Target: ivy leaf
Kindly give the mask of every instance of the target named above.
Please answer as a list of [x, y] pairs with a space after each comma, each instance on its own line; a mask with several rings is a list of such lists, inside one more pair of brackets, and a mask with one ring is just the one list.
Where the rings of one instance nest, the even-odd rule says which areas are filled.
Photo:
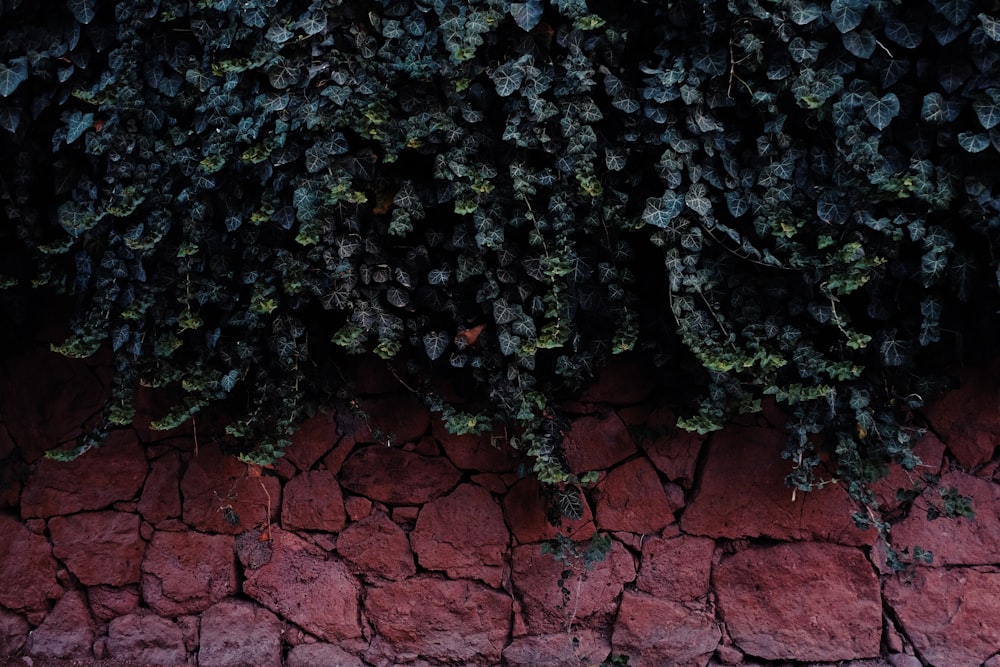
[[685, 205], [696, 213], [704, 217], [710, 214], [712, 210], [712, 204], [708, 196], [707, 186], [702, 182], [692, 184], [685, 197]]
[[977, 17], [981, 22], [984, 31], [988, 38], [994, 41], [1000, 41], [1000, 19], [993, 18], [984, 13], [980, 13]]
[[0, 107], [0, 127], [11, 133], [15, 133], [19, 125], [21, 117], [21, 114], [19, 109], [11, 107]]
[[792, 4], [789, 13], [789, 17], [794, 24], [801, 26], [806, 25], [821, 17], [823, 13], [821, 7], [810, 2], [803, 2], [797, 1]]
[[67, 5], [76, 20], [82, 24], [88, 24], [96, 17], [96, 0], [67, 0]]
[[750, 203], [746, 193], [736, 190], [730, 190], [725, 193], [726, 204], [733, 217], [740, 217], [746, 214], [750, 209]]
[[971, 153], [977, 153], [981, 152], [990, 146], [990, 140], [988, 135], [984, 133], [962, 132], [957, 135], [959, 144], [964, 151]]
[[306, 36], [310, 36], [315, 35], [325, 30], [327, 25], [327, 17], [325, 13], [321, 11], [309, 11], [298, 22], [297, 27], [303, 31]]
[[868, 0], [833, 0], [830, 7], [831, 17], [834, 24], [841, 33], [847, 33], [859, 26], [863, 19], [865, 11], [869, 5]]
[[888, 93], [880, 98], [871, 93], [867, 93], [864, 97], [863, 104], [865, 113], [869, 121], [879, 130], [884, 130], [899, 113], [900, 109], [900, 103], [898, 97], [893, 93]]
[[973, 102], [972, 106], [980, 123], [985, 129], [989, 130], [1000, 124], [1000, 106], [994, 98], [1000, 96], [1000, 94], [988, 96], [982, 94]]
[[922, 25], [914, 23], [908, 23], [900, 20], [894, 17], [890, 17], [886, 22], [884, 29], [885, 34], [887, 38], [901, 47], [909, 49], [915, 48], [920, 45], [923, 39], [923, 30]]
[[906, 343], [895, 338], [896, 330], [891, 330], [885, 337], [880, 347], [880, 352], [882, 357], [883, 363], [888, 366], [900, 366], [904, 364], [908, 351]]
[[502, 97], [507, 97], [511, 95], [519, 89], [523, 82], [524, 76], [524, 71], [520, 59], [516, 61], [508, 61], [495, 69], [490, 73], [490, 77], [494, 82], [498, 94]]
[[852, 54], [866, 61], [874, 52], [877, 44], [877, 40], [872, 32], [866, 29], [858, 30], [857, 29], [842, 35], [842, 40], [845, 48]]
[[28, 78], [28, 73], [27, 58], [23, 56], [11, 60], [7, 65], [0, 63], [0, 97], [7, 97], [12, 94], [17, 87]]
[[662, 228], [668, 228], [671, 221], [682, 212], [685, 204], [685, 197], [672, 190], [667, 190], [661, 198], [648, 198], [642, 217], [643, 221], [654, 226]]
[[220, 378], [219, 383], [220, 387], [227, 393], [230, 393], [234, 388], [240, 376], [240, 371], [237, 369], [232, 369]]
[[560, 514], [564, 517], [572, 521], [578, 520], [583, 516], [584, 510], [583, 501], [579, 490], [576, 487], [570, 486], [564, 489], [559, 491], [557, 495], [557, 504]]
[[495, 322], [499, 325], [507, 324], [516, 320], [520, 317], [516, 308], [511, 306], [506, 299], [497, 299], [493, 304], [493, 314]]
[[404, 308], [409, 304], [410, 300], [408, 292], [395, 286], [389, 286], [386, 292], [386, 298], [390, 304], [398, 308]]
[[543, 8], [541, 0], [528, 0], [524, 2], [515, 2], [511, 3], [511, 13], [518, 26], [524, 31], [529, 32], [535, 28], [541, 20], [543, 12]]
[[501, 353], [506, 356], [511, 356], [516, 352], [521, 341], [519, 337], [514, 335], [505, 327], [503, 327], [498, 332], [498, 341]]
[[444, 331], [432, 331], [425, 334], [422, 338], [426, 353], [431, 360], [435, 360], [441, 357], [447, 348], [449, 341], [448, 337]]
[[285, 89], [297, 83], [299, 79], [299, 72], [297, 66], [283, 58], [279, 57], [274, 62], [268, 71], [268, 78], [272, 86], [277, 89]]

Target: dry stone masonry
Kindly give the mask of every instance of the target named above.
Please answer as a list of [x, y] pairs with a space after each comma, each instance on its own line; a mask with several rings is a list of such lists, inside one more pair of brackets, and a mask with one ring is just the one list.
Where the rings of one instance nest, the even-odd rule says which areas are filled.
[[[46, 665], [72, 660], [189, 667], [594, 666], [627, 655], [631, 667], [783, 664], [972, 667], [1000, 665], [1000, 513], [994, 383], [976, 376], [927, 412], [934, 429], [918, 447], [925, 469], [974, 499], [977, 519], [926, 521], [926, 507], [935, 497], [920, 497], [894, 520], [896, 547], [919, 545], [935, 552], [934, 564], [899, 575], [888, 570], [876, 535], [853, 527], [850, 501], [837, 483], [794, 499], [783, 483], [789, 465], [778, 457], [783, 438], [779, 416], [758, 417], [707, 438], [676, 431], [670, 407], [658, 403], [641, 368], [622, 361], [572, 407], [579, 413], [567, 433], [567, 459], [574, 472], [599, 471], [580, 520], [564, 522], [561, 531], [583, 545], [594, 536], [610, 535], [607, 551], [595, 563], [543, 553], [542, 545], [559, 533], [549, 522], [544, 488], [517, 473], [519, 463], [500, 439], [447, 434], [440, 421], [378, 372], [362, 374], [368, 396], [358, 407], [319, 414], [300, 429], [287, 456], [270, 471], [246, 466], [188, 428], [164, 434], [142, 428], [116, 433], [108, 445], [67, 464], [46, 460], [42, 452], [74, 437], [95, 415], [104, 378], [99, 364], [61, 361], [42, 351], [3, 364], [0, 411], [0, 657], [12, 665]], [[905, 475], [898, 471], [877, 490], [889, 508]]]

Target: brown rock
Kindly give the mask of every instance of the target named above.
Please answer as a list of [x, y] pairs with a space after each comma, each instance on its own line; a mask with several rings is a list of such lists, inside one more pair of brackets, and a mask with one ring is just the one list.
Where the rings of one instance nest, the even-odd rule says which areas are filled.
[[734, 539], [763, 536], [784, 540], [815, 539], [853, 545], [870, 544], [876, 539], [875, 530], [863, 531], [857, 529], [850, 516], [856, 508], [840, 485], [831, 484], [820, 490], [807, 493], [796, 492], [796, 500], [792, 502], [792, 490], [783, 482], [793, 465], [779, 458], [787, 437], [782, 430], [733, 426], [714, 434], [708, 446], [708, 455], [696, 493], [680, 519], [681, 529], [690, 534]]
[[704, 667], [715, 652], [721, 638], [721, 631], [712, 614], [700, 606], [690, 606], [633, 591], [624, 591], [612, 638], [613, 652], [630, 656], [630, 664], [643, 665], [669, 665], [679, 667]]
[[256, 569], [261, 567], [269, 562], [273, 552], [273, 544], [269, 538], [269, 532], [266, 536], [261, 529], [251, 529], [237, 536], [234, 541], [234, 552], [244, 568]]
[[289, 652], [287, 660], [287, 667], [365, 667], [365, 662], [337, 646], [327, 643], [297, 645]]
[[309, 470], [333, 448], [340, 438], [337, 428], [335, 412], [331, 410], [319, 413], [302, 423], [291, 437], [291, 443], [285, 450], [283, 458], [291, 462], [301, 471]]
[[705, 440], [705, 436], [680, 429], [676, 424], [676, 415], [668, 406], [662, 406], [651, 408], [639, 406], [620, 410], [620, 416], [633, 435], [640, 449], [644, 451], [655, 467], [670, 479], [679, 483], [689, 489], [694, 481], [698, 457]]
[[996, 652], [1000, 642], [1000, 571], [996, 568], [956, 568], [952, 569], [919, 567], [906, 577], [899, 575], [888, 580], [885, 587], [886, 602], [896, 612], [905, 633], [919, 654], [928, 664], [961, 667], [977, 667]]
[[607, 469], [636, 453], [636, 448], [625, 426], [616, 413], [608, 411], [605, 415], [583, 416], [573, 420], [563, 442], [567, 462], [571, 471], [578, 474], [591, 471]]
[[566, 633], [524, 636], [514, 639], [503, 651], [504, 664], [508, 667], [563, 667], [576, 664], [589, 665], [599, 665], [607, 658], [612, 649], [606, 637], [601, 633], [586, 629], [576, 629]]
[[927, 518], [928, 507], [942, 508], [942, 500], [937, 489], [929, 487], [920, 498], [916, 499], [910, 512], [900, 523], [893, 527], [891, 535], [893, 544], [899, 551], [917, 546], [933, 552], [933, 566], [958, 565], [990, 565], [998, 562], [1000, 551], [1000, 485], [990, 481], [981, 479], [960, 471], [951, 471], [941, 477], [940, 486], [946, 489], [954, 486], [961, 495], [971, 496], [975, 518], [942, 518], [932, 521]]
[[879, 585], [871, 566], [860, 550], [840, 545], [806, 542], [751, 549], [739, 552], [721, 562], [713, 576], [719, 606], [734, 644], [747, 654], [770, 660], [833, 661], [874, 657], [879, 655], [882, 621]]
[[28, 640], [28, 653], [34, 657], [65, 659], [90, 657], [95, 635], [93, 620], [90, 616], [83, 593], [75, 590], [66, 592], [49, 614], [45, 618], [44, 622], [31, 633]]
[[173, 621], [154, 615], [131, 614], [113, 619], [108, 627], [108, 652], [110, 657], [124, 659], [156, 665], [182, 665], [186, 662], [187, 654], [181, 629]]
[[462, 474], [447, 459], [427, 457], [392, 447], [370, 446], [358, 451], [345, 461], [339, 479], [345, 489], [376, 501], [394, 505], [420, 505], [446, 493], [457, 485]]
[[647, 362], [632, 354], [614, 356], [598, 373], [596, 381], [583, 391], [579, 400], [586, 403], [605, 403], [613, 405], [628, 405], [643, 402], [651, 393], [653, 386], [649, 371], [650, 367]]
[[351, 496], [345, 499], [345, 507], [346, 513], [351, 521], [359, 521], [370, 515], [372, 508], [372, 503], [369, 499], [358, 496]]
[[331, 641], [360, 637], [358, 606], [360, 586], [343, 562], [291, 533], [272, 527], [273, 552], [269, 562], [258, 569], [248, 571], [243, 586], [244, 593], [273, 611], [320, 638]]
[[47, 608], [47, 600], [58, 598], [62, 592], [56, 578], [57, 563], [52, 556], [50, 544], [45, 537], [34, 534], [14, 519], [0, 514], [0, 605], [14, 612], [44, 612]]
[[369, 589], [365, 604], [365, 611], [377, 634], [399, 653], [409, 653], [438, 660], [482, 664], [498, 663], [509, 632], [512, 602], [508, 595], [492, 590], [470, 581], [452, 581], [418, 577]]
[[508, 472], [514, 468], [514, 458], [505, 438], [494, 441], [492, 435], [487, 433], [476, 435], [455, 435], [448, 432], [439, 414], [435, 413], [431, 420], [432, 433], [456, 468], [485, 472]]
[[242, 532], [269, 519], [275, 521], [281, 506], [280, 486], [278, 480], [268, 475], [254, 477], [251, 468], [234, 457], [225, 455], [216, 448], [206, 447], [190, 462], [181, 482], [184, 521], [198, 531], [234, 534]]
[[373, 576], [391, 580], [399, 580], [413, 575], [416, 571], [413, 554], [405, 532], [384, 513], [375, 511], [356, 523], [349, 525], [337, 538], [337, 552], [356, 574], [369, 577]]
[[121, 586], [138, 582], [140, 578], [140, 565], [146, 545], [139, 535], [139, 517], [135, 514], [111, 511], [104, 511], [52, 517], [48, 522], [53, 548], [53, 554], [62, 561], [81, 583], [87, 586], [102, 584]]
[[281, 639], [282, 622], [270, 612], [250, 602], [239, 600], [226, 600], [213, 605], [201, 615], [200, 647], [198, 653], [198, 667], [282, 667]]
[[639, 458], [627, 462], [614, 469], [597, 485], [594, 495], [596, 510], [596, 524], [599, 529], [611, 531], [623, 531], [643, 534], [656, 533], [674, 521], [673, 513], [662, 483], [652, 465], [645, 458]]
[[554, 525], [549, 521], [547, 503], [543, 495], [543, 487], [535, 477], [527, 477], [517, 482], [503, 498], [503, 510], [509, 526], [517, 541], [522, 544], [526, 544], [555, 539], [557, 535], [564, 534], [576, 541], [588, 539], [596, 532], [589, 503], [584, 503], [584, 511], [580, 519], [573, 521], [563, 518], [561, 527]]
[[206, 535], [193, 532], [180, 533], [157, 531], [147, 548], [141, 568], [142, 596], [147, 605], [161, 615], [170, 616], [200, 612], [237, 591], [237, 581], [232, 537], [223, 535]]
[[0, 608], [0, 659], [13, 656], [26, 644], [30, 627], [23, 617]]
[[994, 364], [986, 373], [982, 371], [966, 373], [961, 379], [961, 386], [945, 394], [925, 407], [925, 414], [933, 429], [964, 468], [971, 469], [990, 461], [1000, 438], [1000, 416], [995, 408], [1000, 401], [1000, 387], [996, 380], [998, 367]]
[[643, 541], [641, 561], [636, 586], [640, 590], [662, 599], [678, 602], [690, 602], [705, 598], [709, 591], [710, 576], [715, 545], [712, 539], [687, 536], [678, 536], [673, 538], [652, 537]]
[[427, 503], [421, 510], [414, 529], [410, 536], [412, 547], [421, 566], [426, 569], [443, 571], [451, 578], [469, 578], [478, 579], [498, 589], [501, 584], [510, 537], [500, 507], [487, 490], [471, 484], [463, 484], [447, 496]]
[[287, 530], [313, 530], [331, 532], [340, 532], [346, 524], [347, 518], [342, 493], [335, 477], [330, 471], [304, 471], [290, 480], [285, 484], [281, 518], [282, 526]]
[[87, 595], [92, 614], [100, 621], [108, 621], [116, 617], [128, 615], [135, 611], [139, 604], [140, 594], [137, 586], [128, 586], [120, 588], [109, 586], [99, 585], [88, 588]]
[[134, 434], [130, 431], [113, 431], [104, 446], [88, 451], [74, 461], [62, 462], [49, 459], [41, 459], [22, 490], [21, 513], [23, 518], [48, 517], [88, 510], [104, 509], [118, 501], [129, 500], [137, 496], [147, 473], [145, 456]]
[[[581, 558], [571, 558], [561, 563], [553, 555], [542, 553], [541, 545], [533, 544], [519, 546], [514, 549], [512, 561], [512, 583], [521, 603], [527, 626], [531, 632], [540, 634], [563, 632], [569, 627], [589, 626], [606, 622], [617, 609], [617, 598], [621, 595], [624, 584], [635, 580], [636, 572], [633, 558], [619, 542], [613, 542], [604, 559], [592, 564], [588, 571]], [[573, 571], [564, 584], [569, 591], [568, 599], [564, 597], [560, 584], [561, 573], [567, 569]], [[587, 542], [579, 545], [581, 552], [587, 548]]]
[[426, 406], [412, 396], [405, 394], [387, 394], [359, 400], [359, 404], [367, 419], [361, 420], [363, 425], [360, 431], [355, 433], [354, 437], [357, 442], [372, 442], [382, 445], [398, 446], [404, 443], [415, 442], [428, 431], [430, 423], [430, 414]]
[[147, 522], [154, 525], [158, 525], [170, 519], [181, 517], [182, 509], [179, 482], [181, 475], [181, 466], [179, 454], [176, 450], [171, 450], [152, 463], [150, 473], [145, 483], [137, 508]]

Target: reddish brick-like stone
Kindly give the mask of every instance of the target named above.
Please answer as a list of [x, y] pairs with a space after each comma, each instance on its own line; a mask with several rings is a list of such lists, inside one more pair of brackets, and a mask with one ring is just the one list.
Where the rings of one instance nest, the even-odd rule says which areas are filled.
[[674, 521], [673, 512], [661, 481], [652, 465], [644, 457], [627, 462], [614, 469], [598, 484], [594, 494], [596, 510], [596, 524], [599, 529], [611, 531], [622, 531], [643, 534], [656, 533]]
[[679, 602], [688, 602], [705, 598], [709, 592], [710, 576], [715, 545], [712, 539], [688, 536], [654, 537], [645, 539], [642, 544], [641, 560], [636, 587], [658, 598]]
[[624, 424], [615, 412], [610, 411], [602, 415], [584, 416], [573, 420], [563, 443], [567, 462], [572, 473], [580, 473], [606, 469], [636, 453], [636, 448]]
[[289, 653], [287, 660], [287, 667], [367, 667], [362, 660], [333, 644], [324, 643], [296, 645]]
[[49, 520], [48, 524], [53, 546], [53, 552], [84, 585], [91, 586], [101, 584], [121, 586], [138, 582], [140, 577], [140, 565], [146, 546], [139, 533], [139, 518], [136, 514], [121, 512], [106, 511], [102, 512], [86, 512], [65, 517], [57, 516]]
[[704, 607], [690, 606], [669, 600], [663, 600], [642, 592], [624, 591], [612, 636], [613, 652], [631, 657], [630, 664], [649, 665], [705, 666], [715, 651], [721, 639], [721, 631], [712, 614]]
[[179, 453], [173, 449], [152, 462], [149, 475], [145, 482], [137, 508], [145, 521], [155, 525], [180, 517], [182, 513], [182, 507], [179, 484], [181, 477], [181, 466]]
[[157, 531], [147, 548], [141, 568], [142, 595], [145, 603], [159, 614], [170, 616], [200, 612], [237, 591], [237, 581], [232, 537], [224, 535], [206, 535], [193, 532], [182, 533]]
[[92, 657], [91, 649], [95, 636], [95, 628], [82, 591], [67, 591], [47, 616], [42, 624], [30, 634], [27, 644], [29, 654], [36, 657], [60, 659], [75, 659]]
[[130, 614], [113, 619], [109, 625], [107, 648], [110, 657], [157, 665], [182, 665], [186, 662], [187, 654], [182, 630], [172, 621], [152, 614]]
[[431, 425], [434, 438], [438, 441], [453, 464], [460, 469], [473, 470], [477, 472], [508, 472], [514, 468], [515, 460], [505, 438], [498, 438], [495, 442], [492, 434], [488, 433], [473, 435], [455, 435], [448, 432], [439, 414], [433, 414], [431, 421]]
[[24, 618], [18, 615], [0, 608], [0, 658], [15, 655], [25, 644], [31, 628]]
[[34, 534], [14, 519], [0, 515], [0, 605], [13, 611], [26, 613], [46, 611], [48, 600], [57, 598], [63, 593], [56, 579], [57, 564], [52, 556], [50, 544], [45, 537]]
[[637, 406], [621, 410], [619, 414], [634, 436], [639, 447], [646, 455], [657, 469], [671, 480], [679, 483], [686, 488], [690, 488], [694, 481], [699, 453], [705, 441], [705, 436], [680, 429], [676, 424], [676, 415], [669, 406], [650, 407], [644, 406]]
[[804, 542], [748, 549], [723, 560], [712, 574], [718, 602], [729, 633], [737, 647], [745, 653], [770, 660], [826, 661], [851, 660], [878, 656], [882, 629], [882, 611], [879, 584], [872, 567], [859, 549], [839, 545]]
[[542, 492], [542, 487], [535, 477], [527, 477], [517, 482], [504, 497], [503, 503], [504, 515], [513, 534], [519, 543], [525, 544], [555, 539], [560, 532], [576, 540], [589, 539], [596, 531], [593, 520], [592, 512], [588, 503], [584, 502], [584, 510], [580, 519], [573, 521], [562, 518], [562, 526], [555, 526], [549, 521], [547, 504]]
[[254, 476], [249, 466], [213, 447], [205, 447], [191, 460], [181, 482], [184, 521], [198, 531], [234, 534], [240, 533], [267, 520], [276, 521], [281, 505], [281, 494], [279, 481], [270, 475]]
[[410, 536], [413, 549], [421, 566], [427, 569], [444, 571], [450, 578], [475, 578], [499, 589], [501, 584], [510, 538], [500, 507], [487, 490], [472, 484], [463, 484], [447, 496], [427, 503], [420, 511], [415, 528]]
[[603, 633], [585, 629], [574, 629], [569, 632], [539, 635], [529, 635], [516, 638], [503, 650], [504, 664], [508, 667], [565, 667], [569, 665], [600, 665], [612, 651], [607, 637]]
[[21, 499], [21, 514], [23, 518], [48, 517], [88, 510], [106, 509], [116, 502], [130, 500], [136, 497], [146, 477], [147, 467], [145, 455], [132, 431], [113, 431], [104, 446], [88, 451], [73, 461], [63, 462], [47, 459], [39, 460], [33, 473], [24, 486]]
[[139, 605], [140, 597], [139, 586], [133, 586], [117, 587], [100, 585], [87, 588], [87, 595], [92, 614], [100, 621], [108, 621], [119, 616], [123, 616], [133, 613]]
[[352, 571], [366, 577], [374, 577], [392, 580], [402, 579], [413, 575], [416, 571], [413, 554], [405, 532], [395, 522], [382, 512], [375, 511], [363, 519], [349, 526], [337, 536], [337, 551], [348, 564]]
[[398, 654], [413, 654], [433, 659], [468, 664], [493, 664], [499, 662], [510, 628], [511, 597], [470, 581], [450, 581], [427, 577], [417, 577], [369, 589], [365, 604], [365, 612], [380, 638]]
[[331, 472], [323, 470], [300, 473], [287, 482], [285, 486], [281, 517], [282, 526], [287, 530], [313, 530], [331, 532], [338, 532], [346, 526], [347, 517], [340, 487], [335, 477]]
[[339, 478], [342, 485], [345, 489], [373, 500], [393, 505], [419, 505], [447, 493], [457, 485], [462, 474], [446, 459], [438, 457], [427, 457], [392, 447], [371, 446], [361, 449], [346, 460]]
[[273, 527], [271, 531], [273, 550], [270, 560], [259, 568], [247, 571], [243, 591], [250, 597], [311, 633], [328, 641], [361, 637], [358, 613], [360, 586], [342, 561], [289, 532]]
[[267, 610], [247, 601], [237, 600], [225, 600], [214, 605], [201, 614], [200, 629], [200, 645], [198, 653], [198, 667], [282, 667], [281, 647], [282, 625], [280, 620]]
[[636, 355], [628, 354], [614, 356], [610, 362], [598, 372], [596, 381], [582, 391], [579, 401], [587, 403], [605, 403], [613, 405], [628, 405], [638, 403], [647, 398], [653, 389], [649, 364]]
[[973, 469], [991, 460], [1000, 438], [1000, 415], [996, 408], [1000, 400], [1000, 385], [997, 381], [998, 364], [994, 363], [989, 372], [969, 372], [962, 374], [960, 386], [946, 393], [926, 406], [925, 413], [933, 429], [964, 468]]
[[430, 413], [426, 406], [409, 394], [387, 394], [359, 400], [360, 408], [367, 417], [360, 422], [362, 428], [353, 435], [357, 442], [373, 442], [384, 445], [389, 444], [395, 446], [419, 440], [421, 436], [427, 433], [430, 425]]
[[290, 461], [300, 470], [305, 471], [310, 469], [334, 447], [340, 438], [337, 428], [336, 413], [332, 410], [319, 413], [302, 423], [291, 437], [291, 444], [285, 449], [284, 458]]

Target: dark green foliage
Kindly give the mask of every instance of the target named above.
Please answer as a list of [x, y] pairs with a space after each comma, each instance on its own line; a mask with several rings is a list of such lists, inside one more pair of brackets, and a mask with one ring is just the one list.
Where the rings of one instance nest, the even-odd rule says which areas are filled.
[[[840, 475], [858, 499], [891, 461], [913, 468], [914, 414], [934, 387], [935, 372], [960, 354], [983, 354], [996, 329], [1000, 122], [1000, 24], [996, 2], [914, 0], [608, 2], [600, 1], [288, 0], [143, 0], [116, 4], [71, 0], [63, 6], [0, 0], [0, 195], [4, 210], [2, 285], [31, 283], [74, 295], [73, 334], [57, 349], [72, 356], [112, 349], [117, 384], [106, 414], [108, 427], [130, 422], [133, 387], [143, 383], [174, 392], [176, 410], [154, 425], [166, 429], [219, 402], [235, 417], [228, 430], [254, 461], [278, 457], [289, 433], [313, 405], [345, 391], [336, 368], [343, 355], [370, 352], [402, 362], [421, 391], [427, 378], [448, 377], [471, 401], [456, 407], [426, 395], [456, 431], [482, 431], [498, 420], [521, 426], [513, 442], [531, 455], [543, 480], [565, 482], [555, 401], [585, 383], [615, 352], [640, 352], [674, 385], [697, 388], [682, 426], [706, 432], [773, 395], [793, 416], [786, 455], [797, 464], [790, 483], [811, 489], [818, 433], [836, 452]], [[13, 260], [34, 252], [35, 268]]]

